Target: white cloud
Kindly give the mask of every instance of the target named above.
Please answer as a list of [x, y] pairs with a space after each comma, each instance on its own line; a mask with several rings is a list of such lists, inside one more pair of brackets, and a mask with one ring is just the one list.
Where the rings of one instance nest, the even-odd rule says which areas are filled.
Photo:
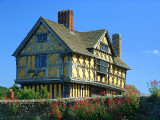
[[159, 54], [159, 51], [157, 50], [153, 50], [153, 54]]
[[160, 52], [157, 50], [145, 50], [145, 52], [143, 53], [150, 54], [159, 54]]

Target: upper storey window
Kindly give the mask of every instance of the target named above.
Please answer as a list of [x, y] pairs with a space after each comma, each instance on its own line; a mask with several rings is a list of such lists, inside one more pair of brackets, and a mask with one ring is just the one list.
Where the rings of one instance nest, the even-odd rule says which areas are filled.
[[97, 72], [103, 73], [106, 74], [107, 72], [107, 62], [99, 59], [97, 61]]
[[108, 52], [108, 47], [106, 45], [102, 44], [101, 45], [101, 50], [105, 52]]
[[38, 34], [37, 36], [37, 40], [38, 42], [42, 42], [47, 40], [47, 34]]
[[36, 68], [46, 67], [47, 65], [47, 55], [40, 55], [36, 56]]

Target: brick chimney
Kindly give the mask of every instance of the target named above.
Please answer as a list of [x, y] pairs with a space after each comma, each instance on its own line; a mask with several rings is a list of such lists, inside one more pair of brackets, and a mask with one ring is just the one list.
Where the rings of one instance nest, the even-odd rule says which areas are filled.
[[117, 55], [118, 56], [120, 56], [118, 57], [122, 59], [122, 54], [121, 41], [121, 34], [113, 34], [112, 37], [112, 41], [113, 47]]
[[73, 11], [71, 10], [66, 10], [62, 11], [59, 11], [58, 14], [58, 23], [61, 24], [65, 25], [70, 31], [73, 31]]

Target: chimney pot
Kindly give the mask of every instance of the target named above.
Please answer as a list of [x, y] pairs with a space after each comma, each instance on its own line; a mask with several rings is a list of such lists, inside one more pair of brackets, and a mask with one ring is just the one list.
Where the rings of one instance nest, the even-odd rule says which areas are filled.
[[71, 10], [66, 10], [62, 11], [59, 11], [58, 14], [58, 22], [59, 24], [63, 24], [68, 28], [69, 28], [70, 31], [73, 31], [73, 11]]
[[120, 56], [118, 57], [122, 59], [122, 54], [121, 41], [121, 34], [113, 34], [112, 37], [112, 41], [113, 47], [117, 55], [118, 56]]

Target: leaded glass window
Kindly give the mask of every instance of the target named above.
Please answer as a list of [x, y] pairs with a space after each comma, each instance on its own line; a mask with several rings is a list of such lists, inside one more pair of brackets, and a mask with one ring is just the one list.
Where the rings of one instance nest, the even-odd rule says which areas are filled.
[[108, 47], [106, 45], [102, 44], [101, 45], [101, 50], [105, 52], [108, 52]]
[[97, 62], [97, 72], [103, 73], [106, 74], [107, 72], [107, 62], [103, 60], [98, 59]]
[[47, 65], [47, 55], [40, 55], [36, 56], [36, 68], [46, 67]]
[[37, 40], [38, 42], [42, 42], [47, 40], [47, 34], [38, 34], [37, 36]]

